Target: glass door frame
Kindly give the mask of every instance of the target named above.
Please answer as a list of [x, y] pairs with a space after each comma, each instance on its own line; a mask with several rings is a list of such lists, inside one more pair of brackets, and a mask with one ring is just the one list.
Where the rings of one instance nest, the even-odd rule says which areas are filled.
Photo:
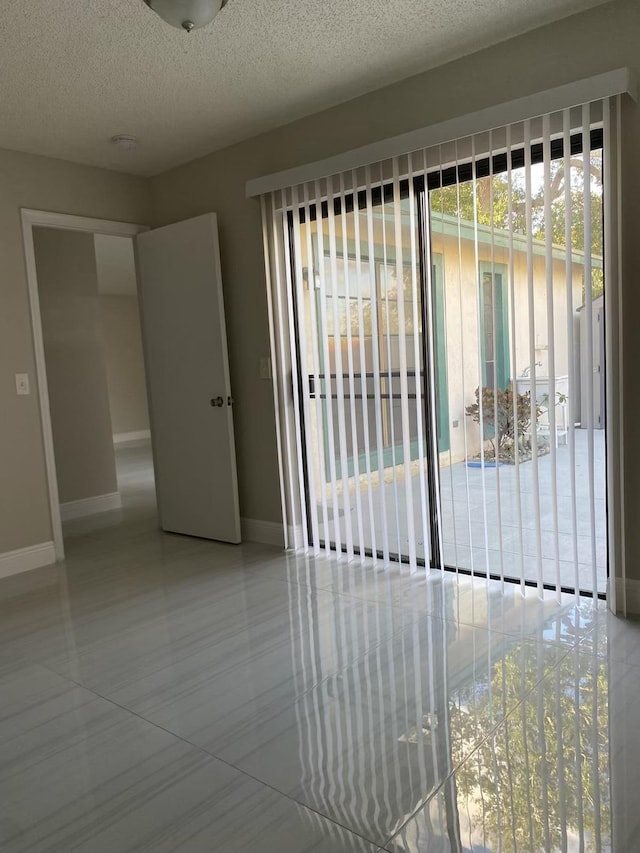
[[[432, 275], [431, 301], [429, 305], [426, 271], [433, 257], [429, 224], [431, 190], [471, 180], [494, 175], [507, 170], [508, 154], [503, 153], [470, 162], [462, 162], [454, 166], [403, 179], [399, 183], [401, 200], [409, 197], [409, 180], [413, 180], [413, 192], [416, 202], [419, 272], [419, 285], [421, 294], [423, 379], [422, 396], [424, 411], [426, 478], [430, 534], [429, 559], [417, 557], [417, 565], [483, 578], [501, 580], [500, 575], [445, 564], [441, 557], [439, 524], [437, 509], [440, 471], [438, 453], [433, 451], [438, 447], [437, 428], [438, 419], [437, 396], [437, 307], [434, 303], [435, 287]], [[294, 333], [296, 350], [301, 430], [305, 429], [302, 395], [312, 393], [307, 386], [310, 377], [303, 377], [300, 368], [300, 313], [294, 286], [293, 291]], [[371, 202], [376, 205], [393, 201], [394, 186], [390, 181], [372, 187]], [[307, 515], [308, 541], [312, 543], [308, 465], [305, 444], [303, 440], [303, 469]], [[287, 215], [289, 248], [292, 282], [295, 278], [294, 212], [290, 209]], [[360, 210], [366, 206], [366, 193], [359, 191], [344, 194], [346, 213], [353, 212], [356, 202]], [[604, 147], [603, 128], [595, 128], [590, 131], [590, 150]], [[510, 151], [511, 168], [522, 167], [525, 162], [524, 147]], [[531, 163], [536, 164], [544, 161], [542, 143], [532, 143], [531, 148]], [[582, 133], [571, 136], [571, 154], [583, 152]], [[434, 369], [436, 412], [431, 411], [432, 394], [429, 376], [432, 364]], [[319, 205], [313, 204], [309, 208], [315, 220], [318, 207], [323, 218], [328, 210], [328, 200]], [[551, 147], [553, 160], [562, 156], [562, 140], [554, 140]], [[580, 589], [579, 595], [606, 600], [606, 593]], [[389, 558], [394, 562], [409, 563], [408, 555], [390, 553]], [[337, 195], [332, 199], [335, 213], [340, 213], [341, 200]], [[336, 551], [335, 543], [320, 541], [320, 545]], [[521, 579], [504, 576], [507, 583], [521, 584]], [[525, 586], [538, 587], [537, 580], [524, 579]], [[543, 583], [543, 589], [556, 592], [556, 585]], [[574, 594], [574, 588], [562, 586], [560, 592]], [[372, 549], [364, 548], [365, 556], [374, 557]], [[298, 213], [298, 223], [303, 223], [301, 207]], [[360, 554], [362, 549], [355, 547], [353, 552]], [[609, 575], [609, 565], [607, 561], [607, 579]]]
[[[420, 566], [434, 569], [442, 567], [440, 556], [440, 541], [437, 514], [437, 473], [439, 466], [438, 456], [434, 452], [434, 433], [432, 416], [430, 412], [431, 391], [428, 365], [435, 334], [430, 328], [436, 312], [427, 307], [426, 266], [431, 252], [425, 241], [426, 227], [428, 220], [428, 195], [425, 191], [425, 182], [423, 174], [412, 178], [416, 210], [416, 226], [418, 238], [418, 269], [421, 304], [422, 400], [423, 404], [425, 453], [430, 537], [428, 558], [417, 557], [416, 563]], [[314, 397], [322, 390], [310, 387], [310, 376], [302, 376], [300, 354], [302, 343], [300, 336], [300, 307], [297, 303], [296, 287], [292, 292], [299, 398], [299, 411], [301, 430], [305, 430], [303, 394]], [[374, 185], [371, 192], [372, 204], [377, 207], [393, 201], [394, 187], [390, 181]], [[310, 516], [311, 511], [306, 442], [302, 441], [308, 542], [313, 543]], [[294, 229], [296, 225], [293, 210], [287, 212], [287, 233], [284, 238], [289, 240], [289, 254], [291, 269], [291, 280], [295, 282], [295, 244]], [[327, 214], [329, 201], [324, 201], [319, 205], [313, 204], [309, 207], [311, 221], [317, 220], [318, 206], [323, 219]], [[399, 181], [400, 200], [410, 198], [409, 179], [405, 178]], [[347, 213], [353, 212], [356, 201], [355, 193], [345, 193], [345, 209]], [[383, 558], [383, 552], [378, 550], [376, 556], [371, 549], [354, 546], [354, 553], [359, 554], [364, 550], [364, 556]], [[409, 555], [390, 552], [389, 557], [393, 562], [409, 563]], [[320, 540], [319, 546], [336, 551], [335, 542]], [[339, 214], [341, 207], [340, 199], [337, 194], [333, 199], [334, 212]], [[298, 214], [298, 226], [304, 222], [302, 206]], [[360, 191], [357, 195], [358, 209], [364, 209], [359, 200], [365, 195]], [[376, 286], [379, 291], [379, 276], [376, 270]], [[445, 566], [448, 571], [456, 571], [455, 567]], [[341, 550], [346, 553], [346, 546], [342, 545]], [[434, 360], [438, 354], [433, 353]]]

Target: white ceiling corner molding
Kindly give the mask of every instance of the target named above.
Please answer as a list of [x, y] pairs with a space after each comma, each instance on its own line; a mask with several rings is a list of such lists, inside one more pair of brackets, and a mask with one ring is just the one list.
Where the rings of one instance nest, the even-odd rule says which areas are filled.
[[249, 180], [246, 184], [246, 197], [251, 198], [276, 190], [319, 179], [426, 148], [536, 117], [616, 95], [629, 94], [636, 102], [638, 97], [636, 76], [629, 68], [623, 67], [542, 91], [383, 140], [318, 161]]

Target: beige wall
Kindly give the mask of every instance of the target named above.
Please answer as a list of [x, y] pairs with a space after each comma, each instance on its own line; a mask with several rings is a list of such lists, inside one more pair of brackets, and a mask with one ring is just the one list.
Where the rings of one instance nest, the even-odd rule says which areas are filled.
[[60, 501], [64, 503], [116, 492], [117, 487], [106, 372], [101, 331], [97, 277], [93, 234], [35, 227], [34, 243], [57, 479]]
[[[20, 216], [21, 207], [135, 222], [147, 223], [150, 219], [150, 207], [146, 181], [104, 170], [80, 166], [57, 160], [0, 150], [0, 306], [0, 468], [0, 553], [49, 541], [52, 537], [40, 417]], [[31, 395], [17, 396], [15, 390], [15, 373], [28, 372], [31, 382]]]
[[113, 435], [148, 430], [149, 426], [138, 301], [137, 296], [99, 294], [99, 309], [108, 387]]
[[[619, 0], [564, 20], [231, 147], [152, 179], [155, 220], [159, 225], [212, 210], [218, 214], [233, 390], [242, 515], [276, 521], [280, 516], [271, 386], [258, 378], [259, 357], [269, 350], [259, 206], [258, 201], [245, 199], [245, 180], [308, 162], [400, 133], [626, 64], [640, 76], [640, 3]], [[640, 313], [640, 289], [634, 286], [640, 263], [640, 241], [636, 233], [640, 217], [640, 116], [636, 107], [627, 104], [624, 115], [626, 163], [624, 209], [626, 220], [624, 259], [626, 301], [627, 423], [629, 442], [633, 447], [633, 425], [639, 415], [633, 366], [640, 361], [640, 338], [635, 331], [635, 319]], [[627, 457], [627, 515], [631, 519], [640, 513], [640, 459]], [[632, 554], [640, 554], [640, 529], [631, 523], [628, 542]], [[627, 561], [631, 571], [640, 564], [637, 559]]]
[[112, 424], [114, 435], [148, 430], [149, 426], [138, 299], [134, 251], [134, 242], [131, 238], [111, 235], [94, 235], [100, 309], [100, 318], [104, 347]]

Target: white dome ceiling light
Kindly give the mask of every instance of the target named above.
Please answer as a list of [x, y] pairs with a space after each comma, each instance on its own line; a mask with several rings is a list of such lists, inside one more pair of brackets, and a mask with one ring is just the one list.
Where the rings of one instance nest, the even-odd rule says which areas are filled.
[[137, 138], [131, 135], [119, 134], [111, 137], [110, 142], [121, 151], [133, 151], [137, 146]]
[[188, 32], [208, 25], [229, 0], [143, 0], [147, 5], [166, 22], [170, 25]]

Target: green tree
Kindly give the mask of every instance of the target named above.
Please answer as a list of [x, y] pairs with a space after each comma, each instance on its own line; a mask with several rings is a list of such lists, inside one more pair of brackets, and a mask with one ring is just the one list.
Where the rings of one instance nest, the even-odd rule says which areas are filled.
[[[525, 202], [524, 175], [513, 174], [511, 192], [511, 220], [509, 216], [509, 188], [507, 176], [503, 174], [479, 179], [476, 183], [475, 209], [478, 224], [504, 229], [511, 229], [516, 233], [525, 233]], [[474, 221], [474, 193], [473, 182], [469, 181], [455, 185], [441, 188], [430, 193], [431, 212], [458, 217], [462, 220], [470, 222]]]
[[[478, 179], [475, 188], [471, 181], [435, 190], [430, 193], [431, 210], [435, 215], [439, 213], [456, 217], [469, 222], [474, 222], [474, 202], [477, 224], [513, 231], [517, 234], [527, 234], [525, 169], [513, 169], [510, 188], [507, 173]], [[569, 174], [571, 238], [571, 248], [583, 253], [585, 246], [584, 197], [585, 168], [582, 156], [571, 157]], [[591, 202], [591, 246], [593, 255], [603, 257], [603, 239], [602, 150], [592, 151], [588, 170]], [[552, 161], [550, 171], [550, 189], [552, 241], [556, 246], [565, 246], [565, 188], [567, 179], [563, 159]], [[535, 239], [545, 240], [543, 165], [537, 164], [532, 168], [531, 231]], [[592, 293], [594, 298], [603, 292], [603, 270], [595, 269], [592, 276]]]

